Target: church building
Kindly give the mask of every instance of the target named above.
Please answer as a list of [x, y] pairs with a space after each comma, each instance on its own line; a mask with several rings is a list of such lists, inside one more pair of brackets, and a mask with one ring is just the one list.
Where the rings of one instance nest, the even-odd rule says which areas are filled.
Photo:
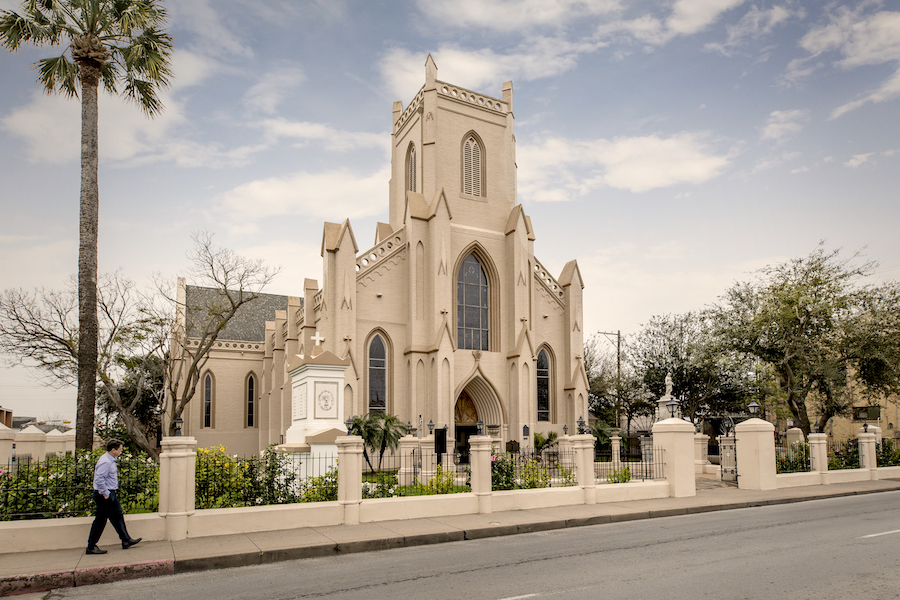
[[[468, 436], [475, 435], [477, 422], [502, 445], [511, 440], [530, 447], [535, 433], [574, 431], [577, 419], [588, 416], [588, 386], [583, 363], [583, 282], [575, 259], [567, 263], [557, 277], [550, 274], [534, 255], [535, 227], [518, 202], [512, 83], [504, 84], [499, 99], [440, 81], [431, 55], [425, 64], [425, 84], [407, 106], [394, 102], [388, 223], [377, 223], [373, 246], [361, 249], [349, 221], [324, 224], [321, 246], [323, 269], [321, 280], [305, 279], [301, 297], [264, 296], [269, 311], [252, 311], [256, 322], [242, 329], [232, 326], [221, 335], [200, 376], [198, 391], [184, 413], [184, 433], [198, 439], [198, 447], [224, 444], [230, 453], [253, 454], [272, 444], [298, 448], [335, 434], [347, 417], [379, 410], [397, 416], [421, 437], [429, 436], [429, 424], [447, 429], [448, 445], [465, 455]], [[200, 291], [180, 282], [182, 295]]]

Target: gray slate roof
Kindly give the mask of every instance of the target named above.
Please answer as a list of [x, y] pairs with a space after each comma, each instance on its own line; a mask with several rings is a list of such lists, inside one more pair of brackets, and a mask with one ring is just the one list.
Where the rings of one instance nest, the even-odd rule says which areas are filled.
[[[286, 310], [288, 306], [288, 296], [269, 294], [260, 294], [257, 298], [241, 306], [235, 315], [219, 335], [217, 339], [224, 340], [249, 341], [265, 341], [265, 322], [275, 320], [275, 310]], [[191, 307], [203, 306], [216, 301], [223, 293], [217, 289], [186, 285], [185, 289], [188, 314], [188, 323], [192, 322], [190, 315]]]

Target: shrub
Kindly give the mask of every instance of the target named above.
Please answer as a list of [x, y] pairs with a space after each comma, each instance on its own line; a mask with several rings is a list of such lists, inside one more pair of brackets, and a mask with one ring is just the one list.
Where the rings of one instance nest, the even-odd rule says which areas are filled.
[[883, 439], [881, 443], [877, 445], [876, 451], [877, 461], [877, 466], [900, 466], [900, 444], [896, 444], [892, 439]]
[[809, 446], [807, 442], [797, 442], [785, 448], [778, 448], [776, 452], [776, 473], [784, 473], [809, 472], [811, 469]]
[[626, 483], [630, 481], [632, 477], [629, 467], [627, 465], [621, 469], [611, 472], [607, 477], [607, 483]]
[[491, 459], [492, 490], [509, 490], [516, 489], [516, 467], [514, 459], [510, 454], [492, 454]]
[[539, 462], [535, 460], [528, 460], [522, 467], [519, 480], [519, 488], [526, 489], [545, 488], [550, 486], [550, 477], [549, 470], [541, 466]]

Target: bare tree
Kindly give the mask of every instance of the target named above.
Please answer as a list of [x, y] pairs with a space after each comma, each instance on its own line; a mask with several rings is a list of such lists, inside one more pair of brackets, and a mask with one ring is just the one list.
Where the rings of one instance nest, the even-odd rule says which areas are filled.
[[195, 247], [190, 257], [192, 265], [190, 272], [191, 281], [207, 293], [189, 299], [166, 291], [167, 286], [161, 282], [156, 285], [167, 302], [159, 319], [175, 313], [170, 334], [168, 363], [166, 416], [169, 435], [175, 435], [175, 423], [195, 395], [202, 371], [219, 336], [243, 306], [257, 299], [279, 270], [266, 267], [261, 261], [245, 258], [228, 249], [214, 246], [211, 234], [203, 232], [194, 234]]
[[[134, 382], [135, 394], [126, 402], [122, 397], [118, 385], [126, 361], [134, 365], [155, 357], [158, 361], [164, 351], [167, 338], [163, 323], [156, 321], [143, 310], [144, 300], [135, 290], [132, 282], [118, 272], [100, 277], [97, 289], [98, 338], [97, 379], [116, 411], [119, 419], [134, 442], [154, 457], [158, 454], [134, 413], [134, 409], [150, 391], [144, 377]], [[73, 276], [63, 291], [40, 288], [30, 292], [20, 289], [6, 289], [0, 297], [0, 350], [8, 356], [8, 364], [33, 364], [46, 378], [47, 384], [59, 387], [77, 384], [79, 367], [78, 282]]]

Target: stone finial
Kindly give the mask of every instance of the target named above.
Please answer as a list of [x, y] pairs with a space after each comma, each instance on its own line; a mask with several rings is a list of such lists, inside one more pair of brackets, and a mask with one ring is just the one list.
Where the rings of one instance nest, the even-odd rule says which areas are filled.
[[512, 81], [508, 81], [503, 84], [502, 89], [502, 100], [506, 103], [508, 108], [508, 112], [513, 113], [513, 86]]
[[437, 75], [437, 67], [431, 54], [429, 52], [425, 65], [425, 72], [426, 88], [433, 87], [435, 83]]

